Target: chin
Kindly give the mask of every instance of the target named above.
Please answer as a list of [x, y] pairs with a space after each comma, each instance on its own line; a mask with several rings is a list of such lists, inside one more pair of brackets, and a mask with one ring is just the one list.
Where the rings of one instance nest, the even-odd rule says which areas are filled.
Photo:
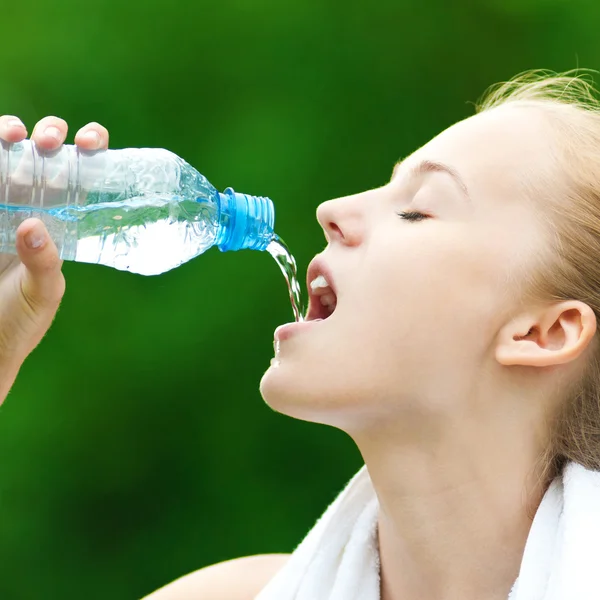
[[306, 369], [301, 369], [296, 365], [282, 363], [272, 364], [262, 377], [260, 384], [260, 392], [266, 404], [276, 412], [298, 419], [322, 424], [335, 425], [343, 413], [346, 400], [343, 391], [330, 389], [331, 376], [329, 375], [323, 379], [317, 374], [309, 375]]
[[260, 382], [260, 392], [267, 405], [274, 410], [283, 414], [300, 418], [304, 418], [294, 414], [295, 412], [292, 407], [298, 407], [298, 405], [307, 403], [308, 390], [305, 389], [306, 385], [306, 374], [299, 373], [297, 369], [285, 362], [280, 362], [273, 358], [270, 366], [263, 376]]

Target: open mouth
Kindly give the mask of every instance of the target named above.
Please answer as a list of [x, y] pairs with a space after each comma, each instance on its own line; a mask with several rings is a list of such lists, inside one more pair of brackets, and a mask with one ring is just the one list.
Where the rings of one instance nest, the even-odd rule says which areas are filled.
[[276, 358], [279, 356], [279, 344], [300, 332], [312, 328], [312, 324], [329, 319], [336, 309], [338, 296], [332, 276], [327, 266], [320, 256], [310, 263], [307, 275], [307, 285], [309, 293], [309, 306], [304, 321], [288, 323], [280, 326], [274, 332]]
[[337, 295], [333, 285], [332, 278], [325, 266], [321, 261], [317, 260], [310, 264], [307, 276], [308, 289], [309, 293], [309, 307], [306, 316], [306, 321], [324, 320], [330, 317], [336, 309], [337, 303]]

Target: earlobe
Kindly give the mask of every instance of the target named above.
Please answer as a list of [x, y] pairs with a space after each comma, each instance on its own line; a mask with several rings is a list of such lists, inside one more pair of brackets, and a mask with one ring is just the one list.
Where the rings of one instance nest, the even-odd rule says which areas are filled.
[[514, 365], [540, 367], [554, 366], [568, 363], [578, 358], [585, 350], [594, 336], [597, 326], [594, 311], [586, 304], [579, 301], [568, 301], [541, 309], [539, 312], [523, 315], [507, 324], [500, 332], [495, 350], [496, 361], [505, 366], [514, 366]]

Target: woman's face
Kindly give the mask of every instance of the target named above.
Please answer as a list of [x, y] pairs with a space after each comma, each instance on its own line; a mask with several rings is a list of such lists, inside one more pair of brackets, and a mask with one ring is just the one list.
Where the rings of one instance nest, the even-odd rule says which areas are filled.
[[477, 115], [455, 124], [398, 164], [389, 183], [380, 188], [323, 203], [316, 212], [329, 244], [320, 257], [330, 274], [338, 303], [331, 317], [305, 328], [301, 327], [280, 343], [277, 356], [261, 381], [261, 394], [273, 409], [300, 418], [350, 428], [375, 421], [380, 423], [396, 417], [417, 418], [434, 411], [455, 410], [474, 400], [479, 376], [494, 360], [494, 340], [518, 305], [517, 287], [510, 280], [534, 267], [536, 254], [544, 248], [544, 233], [527, 191], [543, 185], [554, 165], [548, 121], [538, 108], [505, 106]]

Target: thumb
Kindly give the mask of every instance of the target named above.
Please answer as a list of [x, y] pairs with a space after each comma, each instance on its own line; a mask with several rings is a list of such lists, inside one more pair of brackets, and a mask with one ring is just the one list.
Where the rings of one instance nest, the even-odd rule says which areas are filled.
[[62, 264], [55, 244], [50, 237], [44, 223], [38, 219], [30, 218], [21, 223], [16, 233], [16, 249], [19, 257], [25, 268], [21, 283], [21, 289], [25, 299], [34, 311], [43, 310], [56, 310], [65, 291], [65, 282], [61, 270]]

